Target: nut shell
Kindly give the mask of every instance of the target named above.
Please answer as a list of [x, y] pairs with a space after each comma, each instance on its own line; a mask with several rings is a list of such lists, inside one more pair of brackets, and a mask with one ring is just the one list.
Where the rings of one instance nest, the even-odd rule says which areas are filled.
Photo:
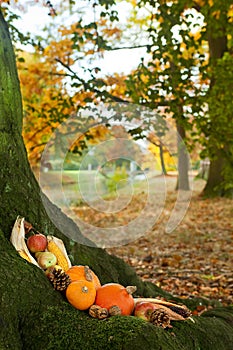
[[89, 314], [91, 317], [99, 319], [99, 320], [107, 318], [109, 315], [108, 310], [105, 308], [103, 308], [97, 305], [92, 305], [89, 309]]
[[122, 314], [120, 307], [116, 305], [114, 305], [110, 307], [108, 311], [110, 316], [117, 316]]

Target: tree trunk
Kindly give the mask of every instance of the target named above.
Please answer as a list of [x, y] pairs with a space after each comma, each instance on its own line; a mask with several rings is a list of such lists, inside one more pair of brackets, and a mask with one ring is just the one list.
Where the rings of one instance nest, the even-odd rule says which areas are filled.
[[163, 175], [167, 175], [167, 172], [164, 159], [164, 154], [163, 145], [161, 141], [159, 141], [159, 150], [160, 160], [162, 172]]
[[[86, 240], [79, 231], [76, 225], [57, 208], [46, 199], [49, 210], [49, 216], [43, 206], [39, 187], [30, 168], [21, 134], [22, 116], [22, 106], [13, 50], [6, 25], [0, 11], [0, 119], [1, 123], [0, 132], [0, 155], [1, 159], [0, 178], [0, 244], [1, 248], [0, 263], [0, 349], [25, 350], [53, 350], [73, 349], [90, 350], [109, 349], [113, 350], [124, 349], [164, 350], [199, 349], [212, 350], [214, 346], [219, 350], [230, 350], [233, 342], [233, 311], [231, 307], [215, 309], [204, 314], [200, 317], [194, 317], [195, 323], [189, 321], [175, 322], [172, 330], [166, 331], [135, 317], [116, 316], [104, 321], [100, 321], [90, 318], [86, 312], [74, 309], [66, 300], [63, 294], [53, 289], [43, 271], [20, 257], [9, 241], [11, 230], [15, 220], [18, 215], [25, 217], [39, 231], [52, 234], [63, 239], [68, 252], [72, 254], [74, 259], [74, 264], [87, 264], [97, 273], [102, 283], [114, 281], [126, 285], [133, 284], [138, 286], [138, 295], [151, 296], [161, 295], [168, 299], [173, 297], [150, 283], [145, 283], [140, 280], [132, 269], [121, 260], [93, 246], [85, 245]], [[70, 245], [68, 238], [58, 231], [49, 218], [52, 215], [64, 225], [64, 232], [70, 231], [68, 235], [74, 238], [78, 236], [83, 244]], [[184, 301], [190, 307], [201, 302], [208, 304], [205, 300], [191, 300]]]
[[176, 189], [185, 190], [183, 191], [188, 191], [190, 190], [189, 181], [189, 177], [188, 173], [189, 169], [189, 156], [184, 142], [185, 136], [185, 130], [183, 126], [177, 120], [176, 124], [178, 136], [177, 137], [178, 158], [178, 177]]
[[[232, 152], [229, 145], [225, 144], [228, 139], [230, 144], [232, 138], [232, 109], [229, 104], [231, 100], [232, 78], [232, 74], [228, 72], [227, 65], [225, 68], [225, 76], [217, 67], [218, 63], [228, 51], [227, 38], [224, 28], [219, 29], [219, 23], [215, 27], [209, 26], [208, 31], [208, 41], [210, 57], [210, 66], [212, 74], [209, 95], [209, 115], [212, 127], [211, 128], [210, 134], [208, 134], [210, 159], [210, 166], [206, 185], [203, 192], [204, 195], [209, 197], [218, 196], [229, 196], [233, 197], [233, 163]], [[213, 31], [216, 27], [218, 32]], [[226, 133], [229, 136], [225, 139]], [[227, 16], [225, 22], [227, 24]], [[228, 64], [226, 60], [225, 65]]]
[[224, 163], [224, 159], [220, 156], [220, 153], [216, 159], [211, 161], [210, 164], [208, 174], [208, 179], [204, 189], [204, 195], [209, 197], [214, 196], [224, 196], [224, 190], [221, 186], [219, 187], [223, 180], [223, 175], [222, 175]]

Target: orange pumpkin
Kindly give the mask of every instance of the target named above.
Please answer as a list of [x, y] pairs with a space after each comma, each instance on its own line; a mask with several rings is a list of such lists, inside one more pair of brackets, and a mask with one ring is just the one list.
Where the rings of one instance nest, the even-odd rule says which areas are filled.
[[82, 310], [86, 310], [91, 306], [93, 305], [95, 300], [96, 294], [96, 290], [94, 285], [93, 282], [91, 282], [83, 280], [78, 280], [80, 281], [75, 281], [70, 283], [67, 288], [66, 291], [66, 297], [70, 304], [77, 309]]
[[109, 310], [112, 306], [117, 306], [119, 307], [121, 311], [121, 315], [131, 315], [134, 309], [134, 301], [133, 297], [128, 289], [121, 285], [116, 283], [110, 283], [103, 285], [96, 291], [96, 295], [95, 304], [101, 307], [106, 308]]
[[98, 277], [88, 266], [79, 265], [75, 265], [71, 267], [65, 272], [69, 275], [69, 276], [71, 279], [71, 281], [83, 280], [92, 281], [94, 284], [96, 289], [98, 289], [101, 285], [100, 281]]

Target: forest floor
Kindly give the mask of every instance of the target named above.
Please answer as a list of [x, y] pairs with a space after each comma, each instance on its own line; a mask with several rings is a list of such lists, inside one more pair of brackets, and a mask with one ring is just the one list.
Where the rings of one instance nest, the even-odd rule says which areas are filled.
[[[158, 286], [174, 295], [182, 298], [199, 297], [218, 300], [225, 305], [233, 304], [233, 200], [223, 198], [205, 199], [200, 195], [204, 185], [204, 180], [194, 181], [194, 188], [188, 209], [179, 225], [170, 233], [165, 233], [165, 226], [178, 196], [174, 190], [174, 178], [166, 194], [166, 201], [162, 213], [156, 223], [147, 233], [135, 240], [122, 245], [105, 248], [108, 252], [121, 258], [135, 269], [137, 273], [143, 280], [152, 282]], [[119, 214], [99, 212], [81, 203], [73, 208], [82, 220], [91, 222], [93, 226], [104, 227], [111, 227], [124, 224], [134, 217], [136, 213], [141, 211], [144, 204], [146, 195], [143, 191], [134, 194], [130, 204]]]

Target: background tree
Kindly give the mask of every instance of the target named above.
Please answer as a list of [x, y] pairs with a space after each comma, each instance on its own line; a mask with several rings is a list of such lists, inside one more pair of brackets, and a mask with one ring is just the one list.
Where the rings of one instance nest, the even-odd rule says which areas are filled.
[[[204, 193], [210, 195], [226, 195], [231, 193], [232, 181], [232, 162], [231, 158], [232, 152], [232, 127], [228, 128], [232, 123], [232, 114], [225, 106], [230, 106], [228, 82], [232, 82], [233, 77], [230, 65], [232, 58], [232, 44], [231, 40], [232, 32], [232, 2], [227, 0], [224, 4], [219, 0], [214, 1], [188, 1], [170, 2], [166, 1], [148, 2], [141, 1], [139, 6], [143, 5], [148, 6], [151, 16], [147, 31], [151, 42], [148, 46], [148, 51], [152, 58], [147, 62], [143, 62], [139, 70], [129, 79], [129, 87], [131, 91], [136, 91], [135, 82], [137, 87], [140, 80], [140, 73], [148, 77], [145, 84], [141, 84], [140, 92], [143, 90], [139, 103], [153, 107], [158, 105], [166, 106], [167, 111], [171, 112], [176, 120], [179, 134], [187, 141], [185, 133], [192, 128], [192, 136], [196, 133], [193, 129], [194, 122], [198, 130], [199, 139], [204, 146], [203, 157], [209, 156], [211, 162], [209, 174]], [[226, 82], [226, 70], [228, 75], [228, 81]], [[187, 164], [183, 160], [182, 165]]]

